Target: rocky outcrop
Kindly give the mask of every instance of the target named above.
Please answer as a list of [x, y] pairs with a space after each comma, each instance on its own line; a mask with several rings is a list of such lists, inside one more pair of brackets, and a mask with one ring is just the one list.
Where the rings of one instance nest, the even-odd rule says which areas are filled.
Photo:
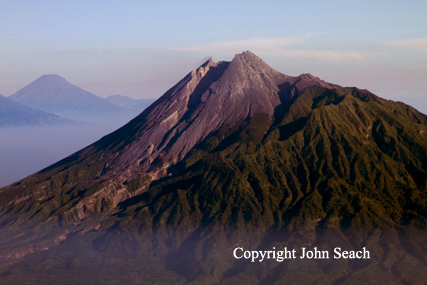
[[273, 69], [251, 52], [247, 51], [241, 54], [236, 55], [231, 62], [221, 62], [215, 63], [212, 57], [197, 69], [192, 71], [182, 80], [165, 94], [146, 111], [136, 118], [125, 128], [130, 131], [127, 135], [133, 138], [120, 152], [107, 169], [105, 177], [122, 182], [134, 178], [141, 173], [151, 173], [155, 175], [184, 158], [195, 144], [205, 139], [208, 135], [226, 125], [234, 126], [244, 120], [257, 114], [268, 114], [271, 118], [279, 105], [288, 103], [304, 89], [314, 85], [330, 88], [334, 86], [310, 75], [306, 74], [296, 77], [287, 76]]

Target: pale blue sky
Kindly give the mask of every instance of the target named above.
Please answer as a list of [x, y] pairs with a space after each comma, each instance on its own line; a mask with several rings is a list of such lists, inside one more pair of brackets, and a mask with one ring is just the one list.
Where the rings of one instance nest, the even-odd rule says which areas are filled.
[[58, 74], [74, 84], [103, 97], [114, 94], [121, 94], [133, 97], [158, 97], [210, 55], [216, 60], [231, 60], [235, 53], [251, 50], [278, 71], [290, 75], [308, 72], [327, 81], [345, 86], [355, 86], [367, 89], [382, 97], [407, 102], [427, 114], [427, 1], [336, 1], [104, 1], [16, 1], [2, 0], [0, 4], [0, 94], [10, 95], [43, 74]]

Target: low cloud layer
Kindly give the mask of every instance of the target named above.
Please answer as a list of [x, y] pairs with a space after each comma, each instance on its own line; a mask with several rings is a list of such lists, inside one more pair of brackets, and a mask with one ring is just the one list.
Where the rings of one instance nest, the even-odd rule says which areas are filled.
[[305, 36], [294, 36], [282, 38], [271, 38], [253, 39], [236, 41], [218, 42], [202, 45], [196, 45], [181, 47], [169, 47], [169, 49], [173, 50], [189, 52], [196, 52], [206, 54], [236, 54], [246, 50], [250, 50], [256, 54], [262, 56], [276, 56], [295, 57], [315, 59], [329, 61], [338, 62], [359, 61], [364, 58], [362, 54], [355, 52], [341, 52], [330, 50], [323, 50], [301, 49], [289, 48], [289, 46], [305, 42], [310, 35]]
[[411, 50], [419, 51], [427, 53], [427, 38], [420, 38], [416, 39], [402, 40], [388, 42], [388, 45], [394, 47], [403, 48]]

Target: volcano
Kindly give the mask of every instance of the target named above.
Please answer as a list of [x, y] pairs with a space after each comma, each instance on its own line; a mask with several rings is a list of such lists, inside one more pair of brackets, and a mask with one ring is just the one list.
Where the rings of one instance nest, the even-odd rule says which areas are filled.
[[10, 96], [8, 98], [28, 107], [45, 112], [52, 113], [61, 117], [88, 123], [107, 124], [113, 124], [119, 126], [129, 121], [136, 113], [128, 109], [120, 107], [77, 86], [70, 83], [64, 78], [55, 74], [45, 74]]
[[[190, 73], [129, 123], [86, 148], [39, 172], [0, 190], [0, 280], [7, 282], [69, 282], [102, 283], [126, 282], [155, 283], [230, 283], [267, 284], [289, 282], [322, 283], [382, 282], [414, 283], [427, 279], [427, 117], [408, 105], [382, 99], [366, 90], [335, 85], [308, 74], [293, 77], [277, 72], [250, 51], [234, 56], [231, 62], [209, 60]], [[295, 248], [299, 257], [279, 261], [272, 259], [261, 261], [235, 257], [235, 251], [262, 252]], [[335, 258], [334, 251], [359, 252], [363, 248], [369, 252], [369, 258]], [[331, 252], [330, 258], [299, 258], [303, 249]]]

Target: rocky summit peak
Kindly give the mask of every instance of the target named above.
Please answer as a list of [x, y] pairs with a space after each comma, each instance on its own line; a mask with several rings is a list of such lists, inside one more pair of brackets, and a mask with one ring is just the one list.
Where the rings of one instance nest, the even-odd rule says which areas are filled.
[[251, 58], [255, 59], [260, 60], [260, 58], [250, 51], [249, 50], [242, 52], [240, 55], [246, 58]]
[[334, 86], [335, 85], [326, 82], [317, 77], [312, 75], [309, 73], [303, 73], [305, 74], [301, 74], [298, 78], [300, 78], [302, 82], [303, 81], [304, 81], [305, 87], [313, 85], [315, 85], [327, 88], [333, 88]]
[[[303, 78], [287, 76], [273, 69], [250, 51], [246, 51], [235, 56], [231, 62], [220, 61], [216, 63], [211, 57], [198, 68], [192, 71], [166, 93], [154, 104], [124, 128], [132, 130], [125, 135], [133, 137], [125, 140], [131, 141], [121, 153], [105, 170], [105, 176], [111, 179], [123, 182], [132, 179], [142, 173], [149, 173], [155, 177], [183, 158], [196, 144], [217, 130], [225, 126], [232, 126], [240, 123], [256, 115], [263, 115], [270, 120], [275, 113], [276, 107], [287, 102], [299, 94], [304, 88], [314, 84]], [[112, 139], [121, 139], [118, 133], [110, 135]]]
[[[266, 63], [256, 55], [249, 51], [246, 51], [240, 54], [236, 54], [230, 63], [229, 70], [233, 70], [233, 73], [240, 73], [244, 78], [248, 72], [258, 74], [258, 75], [266, 73], [270, 74], [275, 77], [281, 77], [283, 74], [275, 70]], [[282, 80], [277, 78], [275, 79]]]
[[234, 58], [233, 57], [233, 61], [236, 60], [243, 60], [247, 62], [255, 62], [253, 63], [259, 62], [263, 62], [260, 58], [250, 51], [249, 50], [244, 52], [243, 52], [239, 54], [236, 54]]
[[213, 58], [212, 57], [208, 57], [210, 58], [202, 64], [201, 67], [203, 67], [215, 65], [215, 62]]
[[201, 77], [203, 77], [208, 72], [211, 67], [216, 67], [217, 65], [211, 56], [207, 61], [203, 63], [200, 67], [195, 70], [192, 71], [192, 75], [194, 76], [197, 75]]

